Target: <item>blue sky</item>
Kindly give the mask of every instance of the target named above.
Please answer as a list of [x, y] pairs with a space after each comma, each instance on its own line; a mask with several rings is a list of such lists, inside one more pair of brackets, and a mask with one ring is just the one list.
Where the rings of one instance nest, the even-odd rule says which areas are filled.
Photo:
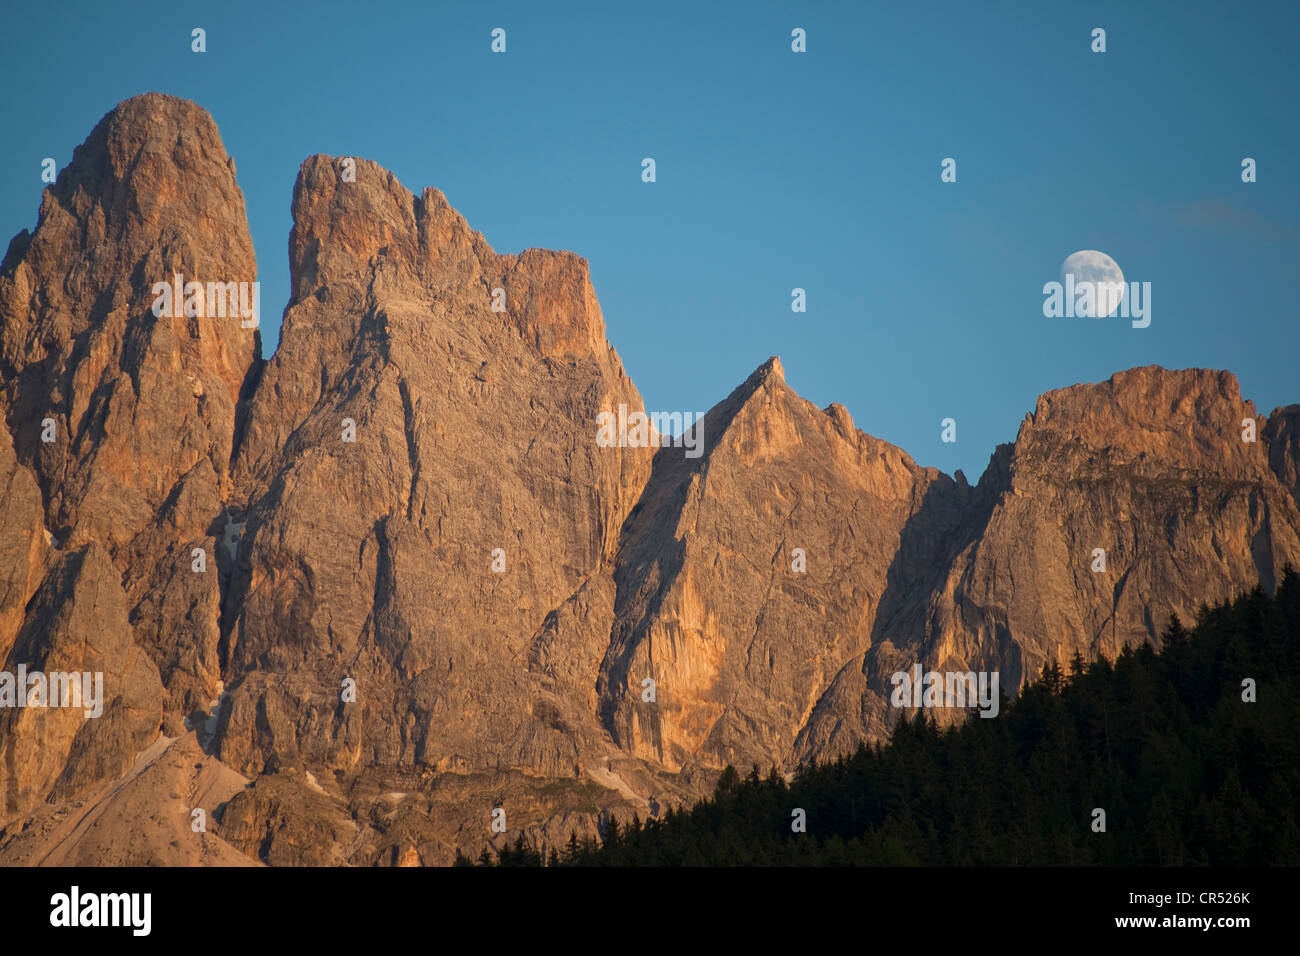
[[[588, 258], [610, 338], [651, 409], [706, 411], [771, 354], [781, 354], [789, 384], [816, 404], [844, 403], [861, 429], [901, 446], [922, 464], [979, 477], [996, 442], [1011, 440], [1038, 393], [1144, 364], [1229, 368], [1263, 411], [1299, 400], [1300, 187], [1288, 163], [1300, 155], [1294, 101], [1300, 78], [1293, 47], [1300, 23], [1296, 4], [1113, 3], [465, 3], [311, 3], [300, 14], [273, 3], [25, 4], [7, 11], [0, 41], [0, 231], [6, 239], [36, 221], [44, 156], [65, 165], [96, 122], [120, 100], [151, 89], [192, 99], [212, 113], [237, 166], [257, 252], [268, 354], [288, 295], [289, 203], [298, 166], [311, 153], [366, 156], [393, 170], [409, 189], [437, 186], [500, 253], [536, 247], [569, 249]], [[1152, 325], [1138, 331], [1122, 319], [1044, 319], [1042, 288], [1072, 251], [1105, 251], [1132, 280], [1152, 282]], [[940, 419], [957, 418], [957, 444], [940, 442]], [[792, 28], [807, 30], [807, 54], [790, 52]], [[942, 158], [957, 159], [957, 183], [940, 182]], [[791, 313], [791, 288], [806, 289], [808, 312]], [[190, 52], [190, 30], [207, 30], [207, 53]], [[1092, 28], [1106, 28], [1107, 53], [1090, 52]], [[1241, 183], [1241, 159], [1257, 160], [1258, 182]], [[507, 53], [490, 52], [492, 28], [507, 30]], [[641, 159], [656, 158], [657, 183], [641, 182]]]

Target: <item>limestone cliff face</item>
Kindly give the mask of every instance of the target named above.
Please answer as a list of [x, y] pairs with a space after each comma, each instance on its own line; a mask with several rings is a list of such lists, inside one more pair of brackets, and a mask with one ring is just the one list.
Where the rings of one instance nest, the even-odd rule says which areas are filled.
[[[77, 779], [118, 772], [157, 729], [164, 708], [181, 715], [211, 698], [221, 673], [217, 654], [218, 564], [211, 536], [229, 480], [236, 407], [260, 349], [256, 329], [241, 328], [240, 318], [156, 317], [152, 310], [156, 282], [254, 282], [257, 271], [233, 167], [210, 116], [190, 102], [152, 94], [129, 99], [104, 117], [43, 197], [35, 232], [22, 232], [11, 242], [0, 271], [0, 403], [6, 427], [0, 449], [7, 499], [3, 521], [4, 593], [0, 600], [0, 652], [10, 669], [43, 649], [58, 659], [60, 637], [40, 630], [68, 620], [70, 642], [102, 637], [113, 650], [85, 658], [105, 665], [105, 695], [127, 701], [132, 715], [110, 737], [81, 728], [79, 711], [50, 712], [36, 745], [19, 723], [9, 724], [12, 747], [38, 747], [31, 760], [15, 760], [6, 789], [7, 812], [43, 796], [76, 738]], [[146, 702], [142, 686], [158, 683], [160, 669], [169, 686]], [[207, 573], [192, 572], [193, 548], [204, 548]]]
[[1258, 583], [1272, 589], [1286, 561], [1300, 564], [1300, 519], [1295, 502], [1270, 468], [1267, 443], [1243, 440], [1243, 420], [1258, 418], [1252, 403], [1242, 400], [1235, 377], [1225, 372], [1148, 367], [1115, 374], [1108, 382], [1047, 393], [1023, 424], [1011, 453], [1008, 478], [975, 547], [959, 556], [948, 573], [946, 587], [931, 601], [925, 651], [936, 658], [964, 658], [1010, 634], [1018, 650], [1006, 663], [1013, 677], [1036, 674], [1046, 660], [1064, 661], [1077, 652], [1089, 658], [1157, 637], [1172, 613], [1190, 621], [1202, 602], [1216, 603]]
[[[645, 817], [706, 792], [723, 764], [795, 767], [881, 737], [900, 713], [889, 704], [890, 674], [918, 662], [937, 670], [997, 670], [1008, 694], [1049, 661], [1108, 654], [1156, 636], [1169, 617], [1278, 578], [1284, 562], [1300, 563], [1300, 405], [1259, 416], [1228, 372], [1143, 368], [1045, 394], [975, 487], [914, 463], [904, 452], [857, 429], [842, 405], [819, 410], [788, 387], [773, 358], [697, 423], [698, 458], [682, 447], [605, 447], [597, 416], [643, 403], [610, 346], [585, 261], [565, 251], [497, 255], [434, 188], [415, 196], [376, 163], [317, 155], [303, 163], [293, 195], [292, 292], [275, 357], [262, 364], [257, 333], [235, 317], [153, 315], [154, 282], [255, 282], [256, 267], [234, 170], [210, 117], [193, 103], [149, 93], [108, 114], [45, 195], [36, 229], [13, 240], [0, 270], [0, 649], [4, 669], [103, 672], [103, 716], [72, 709], [0, 708], [0, 862], [227, 862], [241, 853], [274, 864], [429, 864], [523, 832], [546, 848], [635, 811]], [[184, 820], [207, 800], [212, 833], [189, 842]], [[507, 834], [488, 830], [492, 808], [507, 811]]]
[[[497, 255], [433, 189], [417, 198], [373, 162], [357, 160], [353, 182], [342, 160], [317, 156], [304, 162], [295, 191], [291, 253], [294, 288], [279, 347], [256, 392], [235, 471], [245, 513], [238, 578], [227, 605], [230, 691], [221, 729], [221, 758], [246, 773], [311, 764], [349, 773], [374, 765], [463, 771], [513, 766], [572, 776], [594, 731], [592, 690], [612, 615], [612, 568], [619, 530], [650, 470], [650, 449], [603, 449], [595, 443], [597, 414], [621, 403], [640, 408], [640, 398], [606, 339], [585, 261], [571, 254], [530, 250], [518, 256]], [[357, 682], [356, 706], [340, 703], [344, 679]]]
[[[127, 562], [132, 544], [196, 468], [216, 487], [228, 480], [235, 406], [259, 348], [256, 331], [242, 328], [239, 319], [154, 317], [152, 285], [183, 274], [185, 281], [253, 282], [257, 269], [233, 167], [210, 117], [192, 103], [150, 93], [125, 102], [102, 120], [44, 196], [35, 232], [19, 234], [10, 245], [0, 278], [4, 412], [19, 458], [36, 473], [44, 495], [48, 528], [67, 547], [100, 540], [117, 561]], [[187, 513], [176, 517], [206, 527], [207, 513]], [[48, 417], [55, 425], [53, 442], [40, 440]]]
[[7, 707], [0, 711], [0, 803], [5, 817], [31, 809], [49, 796], [57, 800], [78, 796], [96, 783], [119, 776], [131, 766], [136, 754], [156, 738], [163, 711], [162, 688], [156, 667], [135, 642], [127, 617], [127, 603], [115, 570], [100, 546], [92, 543], [60, 556], [27, 609], [26, 622], [5, 662], [5, 672], [16, 673], [19, 664], [46, 676], [45, 704], [55, 692], [56, 675], [102, 675], [102, 695], [82, 679], [81, 706], [43, 706]]
[[[1075, 386], [1042, 395], [1013, 445], [998, 449], [957, 531], [939, 536], [948, 552], [928, 581], [901, 596], [895, 613], [881, 619], [872, 649], [844, 673], [804, 730], [796, 756], [802, 759], [843, 750], [878, 728], [868, 720], [845, 726], [844, 715], [864, 691], [875, 712], [885, 711], [889, 675], [918, 661], [933, 670], [999, 670], [1002, 689], [1012, 694], [1051, 660], [1065, 665], [1077, 653], [1090, 660], [1157, 637], [1173, 613], [1190, 622], [1202, 602], [1214, 604], [1261, 583], [1271, 590], [1287, 561], [1300, 568], [1300, 517], [1294, 495], [1282, 484], [1294, 459], [1282, 415], [1266, 428], [1230, 373], [1205, 370], [1168, 370], [1154, 366], [1121, 372], [1101, 384]], [[923, 509], [916, 526], [921, 537], [931, 536], [935, 509]], [[1256, 441], [1247, 441], [1246, 419], [1255, 420]]]
[[[659, 451], [650, 485], [624, 530], [615, 625], [602, 669], [601, 716], [619, 745], [668, 767], [758, 763], [784, 766], [834, 756], [885, 733], [898, 712], [889, 706], [890, 675], [920, 661], [927, 669], [995, 671], [1010, 695], [1048, 662], [1107, 655], [1157, 637], [1172, 613], [1191, 621], [1202, 601], [1217, 602], [1261, 582], [1271, 589], [1287, 560], [1300, 566], [1300, 514], [1286, 481], [1293, 455], [1289, 418], [1277, 414], [1266, 429], [1230, 373], [1148, 367], [1043, 395], [1012, 445], [999, 450], [977, 489], [914, 465], [902, 451], [856, 431], [842, 407], [819, 412], [789, 390], [774, 359], [704, 419], [706, 455], [692, 463], [674, 448]], [[655, 680], [656, 701], [642, 701], [638, 693], [646, 677]], [[1245, 419], [1255, 420], [1256, 441], [1246, 441]], [[796, 547], [804, 550], [807, 571], [796, 570]]]
[[[903, 530], [935, 486], [957, 489], [945, 475], [917, 467], [904, 452], [857, 430], [842, 405], [819, 410], [786, 386], [780, 361], [774, 357], [705, 417], [702, 425], [704, 454], [694, 461], [674, 447], [659, 450], [652, 478], [626, 527], [618, 572], [617, 618], [601, 671], [601, 714], [619, 745], [673, 769], [692, 764], [785, 764], [796, 735], [839, 668], [867, 649]], [[654, 680], [655, 701], [644, 700], [643, 681]]]

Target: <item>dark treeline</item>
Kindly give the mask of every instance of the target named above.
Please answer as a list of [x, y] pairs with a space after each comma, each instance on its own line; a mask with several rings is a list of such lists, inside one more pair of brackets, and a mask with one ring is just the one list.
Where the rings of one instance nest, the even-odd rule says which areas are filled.
[[[886, 744], [862, 747], [851, 757], [801, 770], [788, 785], [779, 774], [723, 772], [712, 798], [647, 822], [609, 823], [601, 843], [571, 839], [564, 852], [550, 854], [550, 865], [607, 866], [745, 865], [1300, 865], [1300, 577], [1289, 568], [1273, 598], [1260, 588], [1213, 610], [1203, 606], [1192, 631], [1171, 618], [1158, 653], [1150, 644], [1088, 665], [1077, 657], [1067, 673], [1053, 663], [994, 719], [973, 718], [941, 732], [924, 712], [898, 722]], [[479, 864], [540, 865], [544, 860], [521, 839], [492, 861], [485, 850]], [[806, 812], [806, 833], [791, 832], [794, 809]], [[1256, 683], [1256, 703], [1242, 700], [1247, 677]], [[1094, 808], [1105, 810], [1105, 832], [1094, 831]]]

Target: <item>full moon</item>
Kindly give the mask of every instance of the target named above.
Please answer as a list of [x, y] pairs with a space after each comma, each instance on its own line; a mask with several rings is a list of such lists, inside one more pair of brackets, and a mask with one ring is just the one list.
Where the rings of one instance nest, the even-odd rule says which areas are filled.
[[1062, 282], [1069, 273], [1074, 277], [1074, 286], [1077, 291], [1082, 283], [1092, 283], [1093, 291], [1092, 304], [1085, 301], [1076, 306], [1076, 315], [1097, 318], [1110, 317], [1118, 309], [1126, 287], [1123, 273], [1115, 261], [1104, 253], [1094, 250], [1082, 250], [1069, 255], [1062, 264], [1061, 271]]

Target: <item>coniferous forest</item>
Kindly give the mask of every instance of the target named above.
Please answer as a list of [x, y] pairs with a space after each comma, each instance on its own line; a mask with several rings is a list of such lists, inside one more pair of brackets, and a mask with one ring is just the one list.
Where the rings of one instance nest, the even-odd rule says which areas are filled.
[[[544, 858], [521, 837], [492, 860], [484, 850], [479, 865], [674, 866], [858, 865], [1009, 866], [1036, 865], [1179, 866], [1300, 865], [1300, 577], [1289, 567], [1272, 598], [1260, 587], [1217, 609], [1203, 606], [1191, 630], [1172, 617], [1157, 648], [1147, 645], [1087, 664], [1077, 657], [1068, 669], [1052, 664], [994, 719], [973, 718], [941, 732], [923, 711], [896, 724], [889, 740], [831, 763], [801, 769], [788, 784], [778, 772], [740, 774], [728, 766], [710, 799], [645, 822], [608, 820], [601, 842], [571, 838], [567, 847]], [[792, 824], [800, 808], [806, 815], [806, 832], [794, 832]], [[1097, 809], [1104, 810], [1105, 832], [1097, 830]]]

